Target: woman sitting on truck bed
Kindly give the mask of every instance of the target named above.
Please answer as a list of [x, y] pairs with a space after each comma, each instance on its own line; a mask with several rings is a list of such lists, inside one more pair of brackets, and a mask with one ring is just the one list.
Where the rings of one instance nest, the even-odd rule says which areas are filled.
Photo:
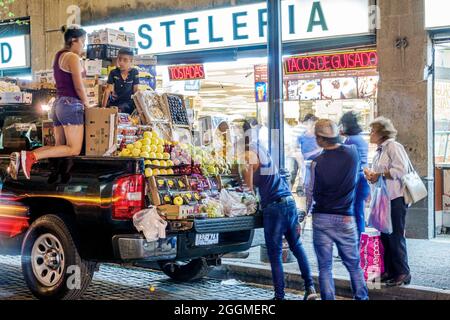
[[30, 180], [31, 170], [32, 166], [38, 161], [42, 159], [77, 156], [81, 153], [84, 135], [84, 109], [89, 107], [88, 98], [83, 83], [83, 76], [84, 72], [80, 60], [85, 46], [86, 36], [86, 31], [75, 25], [61, 28], [64, 34], [65, 47], [56, 54], [53, 67], [57, 90], [57, 98], [52, 109], [52, 118], [55, 129], [55, 146], [42, 147], [33, 151], [26, 151], [16, 152], [11, 155], [11, 163], [9, 168], [9, 172], [12, 178], [16, 180], [21, 167], [26, 178]]

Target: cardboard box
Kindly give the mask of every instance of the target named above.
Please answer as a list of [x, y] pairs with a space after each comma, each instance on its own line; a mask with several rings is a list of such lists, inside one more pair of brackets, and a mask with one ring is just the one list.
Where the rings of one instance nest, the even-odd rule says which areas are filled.
[[55, 84], [55, 80], [53, 70], [41, 70], [36, 72], [35, 71], [33, 80], [34, 82], [43, 83], [48, 83]]
[[88, 99], [89, 104], [92, 105], [97, 106], [101, 103], [102, 95], [103, 88], [99, 84], [97, 80], [93, 79], [84, 79], [83, 81], [86, 92]]
[[101, 96], [99, 95], [100, 89], [99, 90], [100, 86], [98, 85], [94, 87], [90, 87], [86, 88], [86, 92], [88, 99], [89, 105], [94, 106], [98, 106], [100, 103]]
[[85, 60], [84, 63], [85, 68], [86, 72], [86, 75], [90, 77], [90, 76], [94, 77], [96, 76], [100, 76], [102, 71], [103, 65], [103, 61], [101, 60], [95, 59], [97, 60]]
[[103, 156], [115, 146], [117, 132], [118, 116], [118, 108], [90, 108], [85, 110], [86, 124], [86, 133], [85, 137], [86, 145], [86, 156]]
[[2, 92], [4, 93], [0, 93], [0, 105], [15, 104], [32, 104], [32, 97], [33, 97], [32, 93], [20, 92]]
[[123, 47], [136, 48], [137, 46], [136, 40], [136, 36], [132, 33], [127, 32], [119, 30], [111, 29], [107, 28], [102, 30], [94, 31], [88, 35], [88, 44], [101, 44], [119, 46]]

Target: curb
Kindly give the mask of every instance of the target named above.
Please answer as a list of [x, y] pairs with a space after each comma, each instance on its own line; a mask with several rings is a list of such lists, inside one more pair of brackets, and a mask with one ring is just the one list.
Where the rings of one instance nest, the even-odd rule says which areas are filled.
[[[270, 267], [266, 266], [250, 265], [245, 263], [231, 262], [224, 262], [221, 267], [216, 267], [209, 275], [209, 277], [222, 280], [233, 279], [256, 284], [272, 286], [272, 279]], [[383, 287], [380, 289], [369, 289], [369, 295], [371, 300], [450, 300], [450, 290], [444, 290], [432, 288], [409, 285], [408, 286], [389, 288]], [[350, 281], [343, 278], [335, 277], [336, 296], [352, 299], [353, 298]], [[304, 282], [299, 274], [290, 272], [285, 272], [285, 276], [286, 288], [302, 291], [304, 287]], [[318, 279], [317, 275], [312, 276], [317, 285]]]

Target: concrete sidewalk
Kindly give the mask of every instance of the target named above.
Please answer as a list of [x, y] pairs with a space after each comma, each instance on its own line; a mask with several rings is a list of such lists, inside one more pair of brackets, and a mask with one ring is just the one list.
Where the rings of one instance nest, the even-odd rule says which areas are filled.
[[[409, 299], [430, 300], [441, 299], [450, 300], [450, 240], [444, 238], [433, 240], [408, 240], [408, 249], [412, 278], [412, 285], [399, 288], [387, 288], [371, 290], [371, 299]], [[223, 265], [220, 271], [214, 274], [218, 277], [220, 272], [228, 278], [234, 278], [244, 281], [266, 284], [271, 284], [270, 265], [260, 262], [260, 245], [264, 243], [262, 230], [258, 230], [255, 237], [254, 246], [250, 251], [250, 256], [246, 259], [223, 259]], [[334, 272], [337, 294], [346, 297], [352, 297], [348, 273], [339, 259], [335, 259]], [[287, 279], [287, 286], [294, 289], [303, 288], [303, 282], [299, 274], [299, 269], [297, 263], [285, 264], [285, 271]], [[317, 262], [312, 243], [312, 231], [308, 229], [304, 231], [303, 241], [316, 282], [318, 273]]]

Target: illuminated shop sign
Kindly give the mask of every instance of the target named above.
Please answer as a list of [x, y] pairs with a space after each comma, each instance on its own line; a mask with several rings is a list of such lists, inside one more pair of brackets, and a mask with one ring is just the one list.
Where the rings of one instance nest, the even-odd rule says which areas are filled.
[[21, 35], [12, 37], [0, 38], [0, 70], [10, 69], [15, 68], [23, 68], [30, 67], [30, 39], [28, 35]]
[[430, 29], [445, 28], [450, 27], [450, 0], [425, 0], [425, 28]]
[[286, 75], [316, 72], [325, 72], [351, 70], [372, 69], [378, 67], [378, 56], [376, 50], [370, 50], [366, 51], [360, 51], [343, 53], [323, 54], [304, 56], [296, 56], [285, 59], [284, 66]]
[[[140, 54], [160, 54], [232, 47], [259, 45], [267, 43], [267, 24], [268, 18], [266, 1], [257, 4], [238, 6], [160, 17], [121, 22], [87, 27], [88, 32], [106, 28], [119, 29], [136, 34]], [[287, 42], [373, 33], [370, 28], [369, 9], [369, 0], [282, 0], [283, 32], [283, 41]]]
[[171, 81], [175, 81], [196, 80], [205, 79], [205, 72], [204, 65], [200, 64], [199, 64], [194, 65], [171, 66], [168, 67], [169, 72], [169, 76]]

